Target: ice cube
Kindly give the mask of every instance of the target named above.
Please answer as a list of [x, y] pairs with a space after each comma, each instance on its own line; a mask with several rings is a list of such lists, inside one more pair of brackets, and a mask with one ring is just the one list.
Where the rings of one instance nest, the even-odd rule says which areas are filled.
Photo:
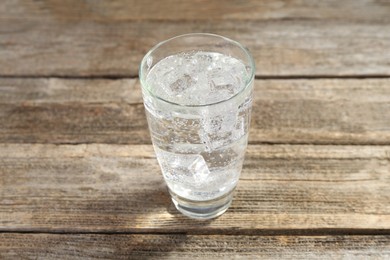
[[233, 131], [232, 139], [234, 140], [238, 140], [239, 139], [243, 136], [245, 135], [246, 129], [246, 125], [245, 118], [243, 117], [238, 117], [237, 120], [235, 127]]
[[147, 82], [151, 91], [152, 92], [156, 95], [161, 97], [164, 98], [168, 98], [168, 97], [173, 95], [174, 94], [170, 87], [171, 78], [170, 73], [171, 75], [172, 71], [167, 71], [163, 73], [165, 77], [161, 79], [159, 79], [159, 75], [155, 72], [148, 76], [148, 80]]
[[220, 147], [234, 140], [234, 132], [237, 122], [237, 109], [236, 104], [232, 102], [233, 103], [223, 103], [216, 106], [211, 109], [205, 109], [202, 113], [202, 117], [201, 124], [200, 128], [198, 132], [199, 137], [203, 144], [205, 144], [208, 150], [212, 150]]
[[185, 90], [195, 85], [196, 81], [188, 74], [184, 73], [183, 75], [178, 78], [173, 82], [169, 86], [172, 92], [176, 94], [179, 94]]
[[194, 157], [195, 160], [190, 164], [188, 168], [190, 172], [191, 172], [196, 185], [202, 184], [207, 180], [210, 175], [210, 172], [206, 162], [202, 156], [200, 155], [196, 155], [198, 156]]
[[195, 52], [193, 56], [193, 60], [196, 60], [198, 64], [204, 66], [202, 67], [206, 67], [210, 65], [215, 59], [214, 55], [210, 54], [212, 53], [202, 52]]
[[225, 71], [218, 67], [218, 68], [213, 69], [209, 72], [208, 76], [209, 80], [210, 88], [212, 92], [217, 92], [221, 94], [222, 95], [228, 95], [228, 97], [227, 98], [231, 96], [235, 93], [235, 87], [236, 83], [235, 80], [232, 75], [229, 74]]
[[237, 113], [234, 111], [229, 111], [229, 113], [226, 113], [223, 117], [222, 123], [221, 127], [222, 131], [227, 132], [231, 132], [235, 127], [235, 126], [237, 119]]
[[202, 126], [205, 130], [209, 134], [229, 132], [233, 129], [236, 123], [237, 113], [237, 107], [235, 103], [231, 103], [227, 103], [219, 104], [211, 109], [207, 109], [202, 112]]
[[190, 185], [203, 185], [209, 176], [210, 172], [206, 162], [202, 156], [198, 154], [186, 154], [174, 153], [163, 150], [155, 146], [155, 149], [158, 161], [163, 171], [164, 177], [171, 181], [183, 183]]
[[204, 129], [200, 129], [198, 132], [201, 142], [205, 145], [205, 149], [208, 153], [209, 152], [218, 148], [222, 146], [226, 143], [227, 139], [227, 134], [225, 133], [218, 134], [212, 133], [207, 133]]

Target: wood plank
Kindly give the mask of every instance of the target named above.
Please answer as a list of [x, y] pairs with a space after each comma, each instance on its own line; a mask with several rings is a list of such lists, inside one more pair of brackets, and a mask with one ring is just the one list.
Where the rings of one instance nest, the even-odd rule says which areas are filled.
[[390, 236], [223, 236], [219, 235], [207, 236], [179, 235], [124, 235], [120, 234], [112, 235], [85, 234], [81, 235], [73, 234], [24, 234], [6, 233], [0, 235], [0, 257], [7, 259], [17, 258], [62, 259], [97, 258], [134, 259], [181, 259], [186, 257], [208, 259], [235, 258], [287, 259], [368, 259], [384, 259], [390, 257]]
[[36, 79], [2, 79], [0, 85], [1, 94], [0, 99], [0, 142], [44, 142], [63, 143], [96, 142], [119, 143], [151, 143], [149, 135], [141, 95], [140, 86], [135, 84], [137, 80], [90, 80]]
[[[159, 2], [150, 5], [126, 3], [115, 1], [111, 3], [93, 1], [88, 3], [76, 1], [40, 1], [8, 1], [0, 7], [0, 76], [104, 76], [133, 77], [137, 75], [138, 65], [144, 54], [158, 42], [179, 34], [194, 32], [210, 32], [224, 35], [240, 41], [251, 50], [256, 61], [258, 76], [367, 76], [390, 75], [390, 54], [389, 5], [381, 1], [357, 1], [317, 3], [310, 1], [299, 2], [283, 1], [277, 3], [255, 2], [242, 3], [233, 1], [223, 5], [216, 2], [194, 4], [191, 2], [178, 4], [176, 0], [172, 4]], [[150, 8], [149, 12], [143, 8]]]
[[93, 20], [171, 20], [211, 20], [240, 20], [303, 19], [363, 21], [390, 21], [388, 14], [390, 10], [390, 5], [384, 1], [376, 0], [346, 0], [342, 2], [336, 1], [315, 2], [308, 0], [280, 0], [276, 2], [264, 0], [226, 1], [222, 4], [217, 0], [195, 0], [191, 2], [176, 0], [164, 0], [160, 1], [146, 0], [141, 2], [136, 0], [118, 1], [92, 1], [82, 2], [75, 0], [62, 1], [54, 0], [43, 0], [39, 1], [25, 0], [4, 0], [0, 10], [0, 18], [16, 18], [22, 16], [29, 19], [56, 18], [60, 19]]
[[[108, 80], [98, 79], [62, 79], [56, 78], [44, 79], [12, 79], [2, 78], [0, 84], [0, 142], [7, 143], [107, 143], [140, 144], [151, 143], [144, 112], [139, 82], [135, 79]], [[343, 79], [333, 80], [298, 79], [294, 80], [255, 80], [254, 103], [250, 136], [250, 143], [301, 143], [324, 144], [390, 144], [390, 98], [389, 79]]]
[[217, 220], [204, 222], [188, 219], [177, 212], [171, 203], [151, 145], [105, 145], [101, 144], [67, 145], [0, 144], [0, 231], [79, 232], [136, 232], [207, 234], [258, 234], [264, 232], [280, 232], [288, 230], [329, 230], [369, 232], [390, 229], [390, 146], [253, 145], [249, 145], [243, 172], [231, 208]]

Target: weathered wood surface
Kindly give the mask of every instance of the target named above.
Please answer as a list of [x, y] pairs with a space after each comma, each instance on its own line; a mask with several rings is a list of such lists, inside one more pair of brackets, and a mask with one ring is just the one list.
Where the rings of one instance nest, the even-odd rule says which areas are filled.
[[370, 232], [390, 229], [390, 146], [333, 146], [289, 145], [249, 145], [243, 172], [231, 208], [219, 218], [210, 222], [201, 222], [188, 219], [177, 212], [170, 201], [151, 145], [78, 145], [0, 144], [0, 231], [81, 232], [135, 232], [212, 234], [243, 233], [255, 234], [263, 232], [298, 230], [327, 230]]
[[23, 258], [33, 259], [37, 258], [52, 259], [103, 258], [127, 259], [131, 258], [140, 259], [181, 259], [188, 257], [199, 259], [252, 259], [256, 258], [267, 259], [384, 259], [390, 257], [390, 236], [255, 236], [229, 236], [217, 235], [213, 236], [183, 235], [132, 235], [118, 234], [114, 235], [84, 234], [23, 234], [8, 233], [0, 235], [0, 257], [4, 259]]
[[242, 20], [301, 19], [327, 20], [366, 21], [389, 22], [390, 5], [386, 1], [376, 0], [346, 0], [342, 2], [331, 0], [320, 2], [316, 2], [309, 0], [281, 0], [277, 1], [259, 0], [235, 1], [224, 1], [223, 5], [219, 0], [195, 0], [190, 3], [185, 1], [175, 0], [165, 0], [161, 1], [145, 0], [141, 2], [137, 0], [117, 1], [87, 1], [69, 0], [65, 2], [57, 0], [42, 0], [38, 1], [26, 0], [4, 0], [0, 10], [0, 16], [4, 18], [17, 18], [23, 15], [27, 19], [57, 18], [83, 20], [118, 20], [122, 21], [158, 20], [229, 20], [238, 21]]
[[[212, 1], [196, 0], [191, 2], [175, 0], [157, 1], [110, 1], [4, 0], [0, 6], [0, 259], [41, 258], [53, 259], [102, 258], [166, 259], [187, 257], [204, 259], [237, 258], [322, 258], [385, 259], [390, 257], [390, 50], [390, 2], [380, 0], [336, 1], [285, 0]], [[191, 32], [208, 32], [221, 34], [240, 41], [252, 51], [257, 65], [254, 105], [249, 145], [243, 172], [232, 205], [227, 212], [216, 220], [203, 222], [188, 219], [177, 212], [171, 202], [152, 149], [145, 119], [137, 73], [138, 65], [144, 54], [156, 43], [176, 35]]]
[[[12, 79], [2, 78], [0, 82], [0, 142], [5, 143], [107, 143], [140, 144], [151, 143], [144, 112], [139, 82], [135, 79], [108, 80], [96, 79]], [[390, 144], [390, 79], [287, 79], [285, 80], [255, 80], [254, 104], [250, 137], [250, 143], [300, 143], [323, 144]]]
[[115, 1], [14, 1], [8, 0], [0, 6], [0, 76], [136, 76], [139, 62], [145, 53], [158, 42], [179, 34], [194, 32], [210, 32], [224, 35], [240, 41], [252, 51], [257, 64], [257, 75], [274, 77], [287, 76], [390, 76], [390, 41], [389, 19], [390, 5], [382, 1], [329, 1], [318, 3], [311, 1], [281, 1], [275, 2], [251, 0], [245, 3], [237, 1], [222, 3], [214, 1], [183, 2], [175, 0], [171, 3], [160, 1], [134, 1], [126, 3]]

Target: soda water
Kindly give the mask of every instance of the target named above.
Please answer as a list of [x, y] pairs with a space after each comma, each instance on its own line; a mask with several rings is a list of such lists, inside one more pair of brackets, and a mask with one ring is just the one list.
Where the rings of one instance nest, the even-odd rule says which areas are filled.
[[[195, 201], [205, 201], [214, 199], [232, 191], [237, 184], [242, 166], [247, 143], [251, 104], [251, 88], [246, 86], [250, 71], [243, 62], [230, 56], [215, 52], [192, 51], [171, 55], [157, 62], [150, 70], [145, 81], [148, 92], [143, 92], [146, 111], [155, 151], [165, 179], [170, 190], [178, 196]], [[147, 60], [147, 63], [152, 64], [154, 60]]]

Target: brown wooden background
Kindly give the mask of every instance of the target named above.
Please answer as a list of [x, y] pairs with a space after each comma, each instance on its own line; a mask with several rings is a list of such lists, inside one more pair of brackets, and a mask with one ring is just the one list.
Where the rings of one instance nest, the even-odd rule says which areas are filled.
[[[390, 256], [390, 1], [377, 0], [315, 1], [303, 0], [249, 1], [155, 1], [3, 0], [0, 4], [0, 258], [8, 259], [65, 258], [191, 258], [209, 259], [232, 258], [372, 258], [383, 259]], [[176, 35], [190, 32], [210, 32], [230, 37], [246, 45], [254, 55], [257, 67], [254, 105], [249, 145], [243, 172], [232, 206], [224, 215], [213, 221], [201, 222], [185, 218], [174, 209], [166, 190], [150, 143], [137, 76], [138, 64], [145, 53], [158, 42]]]

